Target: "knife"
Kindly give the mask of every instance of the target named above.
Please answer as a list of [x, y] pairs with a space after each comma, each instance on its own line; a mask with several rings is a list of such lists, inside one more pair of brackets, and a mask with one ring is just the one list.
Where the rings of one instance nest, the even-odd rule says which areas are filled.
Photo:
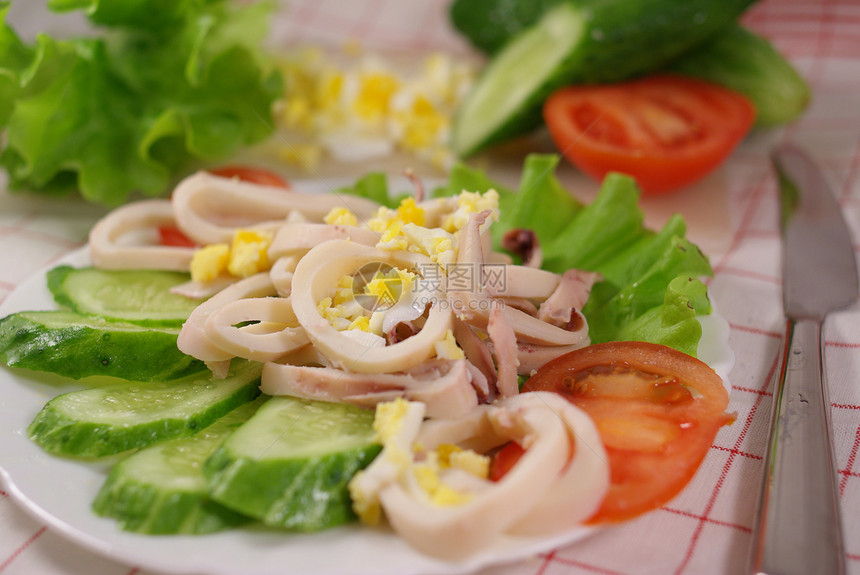
[[772, 156], [780, 186], [780, 219], [782, 238], [783, 304], [786, 319], [786, 334], [773, 396], [774, 405], [750, 556], [751, 573], [774, 575], [839, 575], [845, 573], [844, 554], [835, 463], [830, 430], [830, 407], [827, 390], [822, 330], [826, 314], [854, 303], [858, 297], [858, 275], [851, 237], [839, 206], [824, 175], [808, 155], [798, 147], [786, 145], [777, 149]]

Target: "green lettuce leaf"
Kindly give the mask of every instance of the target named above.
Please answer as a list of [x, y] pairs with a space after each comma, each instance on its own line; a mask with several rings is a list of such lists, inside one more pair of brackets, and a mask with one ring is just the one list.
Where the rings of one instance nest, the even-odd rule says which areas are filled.
[[449, 197], [459, 195], [463, 190], [483, 193], [494, 188], [500, 195], [500, 199], [514, 196], [513, 191], [489, 178], [483, 171], [473, 168], [462, 162], [456, 162], [449, 172], [448, 178], [445, 184], [433, 190], [431, 197]]
[[551, 241], [543, 245], [545, 268], [558, 273], [574, 268], [593, 270], [601, 263], [607, 261], [618, 252], [649, 233], [643, 226], [643, 215], [638, 205], [640, 191], [632, 178], [616, 173], [611, 173], [606, 176], [594, 201], [576, 214], [561, 231], [551, 236]]
[[[172, 9], [148, 22], [144, 13], [165, 3], [156, 0], [75, 2], [68, 0], [51, 3], [58, 9], [86, 9], [95, 22], [134, 27], [115, 29], [103, 37], [56, 40], [43, 34], [38, 36], [25, 74], [19, 73], [16, 97], [6, 118], [6, 143], [0, 162], [10, 175], [10, 188], [48, 193], [67, 193], [77, 189], [85, 199], [112, 207], [127, 201], [132, 192], [155, 196], [165, 193], [174, 180], [195, 161], [217, 161], [227, 158], [243, 146], [262, 140], [272, 132], [271, 106], [282, 90], [281, 78], [266, 67], [256, 46], [265, 33], [271, 3], [257, 3], [237, 8], [223, 1], [176, 0]], [[13, 69], [5, 57], [0, 63], [0, 78], [13, 74]], [[9, 38], [14, 34], [4, 22], [0, 37]]]
[[611, 173], [604, 180], [597, 196], [590, 204], [583, 206], [559, 184], [554, 175], [557, 156], [530, 156], [527, 162], [519, 192], [510, 198], [507, 212], [501, 212], [509, 227], [522, 227], [534, 230], [540, 240], [544, 256], [543, 267], [558, 274], [572, 268], [599, 272], [603, 278], [593, 288], [583, 311], [588, 323], [592, 342], [635, 340], [665, 344], [695, 356], [702, 329], [694, 316], [710, 313], [706, 287], [698, 278], [713, 274], [708, 260], [697, 247], [685, 238], [686, 226], [681, 215], [672, 216], [661, 229], [655, 232], [644, 227], [644, 216], [638, 204], [640, 192], [633, 178]]
[[356, 196], [372, 200], [379, 204], [391, 208], [396, 208], [399, 204], [399, 198], [393, 198], [389, 196], [387, 178], [384, 173], [373, 172], [360, 177], [354, 184], [337, 189], [334, 193]]
[[667, 287], [663, 303], [648, 310], [624, 325], [616, 334], [616, 339], [626, 341], [645, 341], [669, 346], [695, 357], [697, 353], [697, 347], [702, 334], [702, 327], [697, 319], [697, 315], [706, 315], [712, 312], [710, 301], [707, 296], [707, 287], [696, 277], [681, 275], [671, 281]]
[[504, 200], [500, 197], [500, 220], [491, 228], [495, 244], [500, 244], [505, 233], [512, 229], [530, 229], [534, 231], [541, 245], [546, 246], [565, 229], [577, 213], [582, 210], [582, 205], [576, 198], [561, 186], [554, 174], [560, 157], [554, 155], [546, 155], [532, 154], [526, 157], [521, 178], [516, 196], [506, 196]]

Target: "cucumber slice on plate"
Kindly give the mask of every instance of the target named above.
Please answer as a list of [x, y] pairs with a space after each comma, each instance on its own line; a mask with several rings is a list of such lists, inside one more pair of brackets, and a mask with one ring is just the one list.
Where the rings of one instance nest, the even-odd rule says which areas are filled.
[[79, 313], [119, 321], [148, 326], [179, 326], [202, 301], [171, 293], [170, 288], [191, 280], [188, 273], [152, 270], [102, 270], [91, 267], [77, 268], [67, 265], [62, 265], [47, 271], [47, 285], [57, 303]]
[[147, 383], [125, 382], [62, 394], [49, 401], [36, 416], [28, 429], [30, 438], [52, 454], [83, 457], [101, 457], [147, 446], [162, 440], [193, 435], [236, 407], [251, 401], [259, 395], [258, 383], [262, 368], [261, 364], [236, 360], [227, 379], [215, 379], [208, 373], [169, 382], [157, 382]]
[[202, 467], [205, 461], [230, 434], [255, 413], [267, 398], [261, 397], [256, 400], [241, 406], [225, 415], [208, 427], [187, 438], [166, 441], [142, 450], [117, 463], [112, 469], [93, 503], [93, 509], [99, 515], [116, 519], [124, 530], [147, 534], [199, 534], [215, 532], [248, 522], [249, 518], [219, 505], [210, 499]]
[[28, 311], [15, 313], [0, 319], [0, 360], [9, 366], [53, 373], [74, 379], [92, 376], [110, 376], [136, 381], [166, 381], [205, 371], [204, 363], [182, 353], [177, 347], [178, 328], [147, 328], [131, 324], [110, 322], [100, 318], [89, 317], [67, 311]]
[[212, 499], [240, 513], [256, 518], [268, 525], [300, 531], [316, 531], [355, 520], [346, 484], [354, 474], [368, 465], [381, 449], [375, 438], [373, 427], [374, 412], [352, 406], [284, 397], [273, 397], [246, 423], [227, 439], [204, 466]]
[[754, 0], [569, 0], [547, 10], [538, 21], [510, 40], [492, 59], [464, 100], [455, 119], [452, 135], [452, 147], [459, 156], [465, 157], [501, 141], [530, 131], [541, 124], [542, 104], [555, 88], [574, 83], [604, 83], [618, 81], [657, 70], [686, 51], [706, 40], [735, 21]]

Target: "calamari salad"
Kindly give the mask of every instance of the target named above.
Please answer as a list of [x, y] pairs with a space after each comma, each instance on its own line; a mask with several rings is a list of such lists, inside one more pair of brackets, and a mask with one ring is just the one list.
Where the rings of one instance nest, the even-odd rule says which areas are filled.
[[[450, 560], [469, 557], [504, 535], [543, 536], [567, 531], [587, 522], [621, 521], [655, 506], [685, 486], [725, 417], [725, 391], [714, 371], [689, 355], [702, 333], [696, 315], [710, 312], [706, 291], [698, 276], [711, 272], [705, 257], [684, 238], [683, 220], [673, 218], [658, 233], [643, 229], [635, 185], [626, 177], [609, 178], [595, 202], [584, 207], [553, 179], [556, 157], [529, 157], [518, 193], [494, 184], [480, 172], [458, 165], [445, 185], [427, 194], [421, 181], [409, 172], [412, 192], [391, 198], [384, 180], [372, 175], [330, 194], [309, 194], [276, 182], [256, 183], [218, 172], [198, 172], [181, 181], [169, 199], [142, 200], [111, 211], [89, 233], [91, 265], [100, 270], [156, 270], [185, 273], [190, 280], [171, 286], [173, 295], [196, 302], [174, 337], [178, 350], [206, 368], [205, 394], [229, 387], [230, 402], [249, 402], [260, 391], [264, 398], [293, 398], [300, 403], [269, 409], [270, 417], [289, 417], [310, 405], [341, 406], [340, 440], [353, 429], [358, 434], [311, 481], [341, 481], [348, 514], [313, 524], [317, 530], [356, 517], [369, 528], [391, 529], [420, 552]], [[256, 415], [215, 452], [217, 435], [185, 430], [202, 438], [197, 447], [167, 447], [148, 457], [153, 462], [172, 449], [189, 454], [210, 443], [198, 466], [212, 468], [230, 442], [247, 445], [257, 431], [266, 451], [286, 433], [262, 429]], [[29, 431], [37, 441], [56, 432], [60, 397], [48, 404]], [[594, 342], [611, 342], [610, 360], [586, 365], [580, 372], [564, 371], [578, 352], [608, 353]], [[654, 468], [656, 455], [671, 464], [663, 482], [672, 489], [654, 494], [641, 470]], [[325, 410], [305, 413], [301, 424], [319, 428], [297, 436], [299, 444], [327, 426]], [[135, 465], [147, 468], [144, 449], [119, 465], [139, 495]], [[619, 468], [635, 479], [634, 488], [618, 480]], [[264, 488], [244, 486], [240, 474], [235, 494]], [[330, 486], [310, 498], [338, 497]], [[619, 349], [619, 340], [648, 341]], [[281, 513], [275, 523], [287, 527], [291, 521]], [[241, 464], [224, 473], [242, 473]], [[80, 393], [106, 394], [101, 388]], [[315, 439], [329, 450], [331, 441]], [[105, 487], [98, 499], [112, 496]]]

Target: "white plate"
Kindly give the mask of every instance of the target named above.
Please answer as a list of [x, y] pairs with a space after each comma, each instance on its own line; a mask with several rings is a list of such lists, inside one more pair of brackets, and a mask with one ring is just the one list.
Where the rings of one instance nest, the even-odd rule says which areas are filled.
[[[485, 566], [523, 559], [581, 539], [594, 529], [580, 528], [553, 537], [537, 538], [503, 537], [491, 547], [463, 562], [451, 563], [430, 558], [417, 552], [390, 532], [356, 526], [340, 528], [316, 534], [287, 534], [260, 529], [244, 528], [206, 536], [141, 536], [120, 531], [113, 520], [100, 518], [91, 512], [90, 506], [110, 467], [104, 463], [87, 463], [50, 456], [26, 437], [26, 427], [47, 401], [57, 394], [77, 389], [78, 385], [64, 380], [22, 370], [0, 369], [0, 481], [16, 501], [53, 529], [85, 547], [112, 559], [167, 573], [206, 573], [212, 575], [262, 575], [282, 572], [288, 565], [290, 572], [306, 575], [416, 575], [469, 573]], [[704, 333], [698, 354], [713, 367], [727, 383], [734, 359], [728, 340], [728, 324], [716, 314], [703, 320]], [[42, 272], [26, 280], [0, 306], [0, 317], [19, 310], [50, 309], [54, 306]], [[85, 248], [70, 255], [62, 261], [79, 267], [90, 262]]]

